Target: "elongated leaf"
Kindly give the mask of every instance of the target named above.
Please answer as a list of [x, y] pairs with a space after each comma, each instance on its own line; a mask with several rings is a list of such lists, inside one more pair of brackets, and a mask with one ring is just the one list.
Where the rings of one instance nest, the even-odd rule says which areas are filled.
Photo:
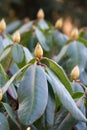
[[18, 89], [18, 94], [19, 104], [19, 108], [18, 113], [20, 121], [24, 124], [29, 125], [31, 124], [39, 118], [40, 118], [40, 117], [44, 112], [47, 104], [48, 94], [47, 82], [45, 73], [43, 69], [42, 68], [42, 67], [36, 65], [32, 65], [26, 72], [22, 81], [19, 88]]
[[53, 90], [51, 85], [48, 83], [48, 92], [49, 90], [48, 97], [48, 101], [45, 112], [44, 113], [42, 117], [40, 118], [39, 123], [43, 125], [39, 126], [41, 125], [37, 124], [37, 128], [40, 129], [45, 129], [43, 130], [47, 129], [45, 130], [51, 130], [51, 128], [52, 128], [54, 124], [54, 120], [56, 107], [55, 98]]
[[11, 108], [7, 103], [3, 103], [3, 105], [5, 108], [8, 114], [14, 123], [19, 127], [20, 127], [18, 123], [15, 118], [15, 116]]
[[5, 84], [5, 80], [3, 75], [0, 73], [0, 87], [1, 87]]
[[49, 64], [48, 65], [51, 70], [57, 75], [60, 80], [64, 85], [70, 93], [71, 95], [72, 93], [72, 89], [69, 81], [64, 71], [61, 66], [60, 66], [55, 62], [52, 60], [48, 58], [45, 59], [47, 60]]
[[15, 62], [17, 63], [21, 63], [23, 61], [24, 57], [24, 53], [23, 48], [19, 45], [17, 44], [13, 46], [12, 51], [12, 56]]
[[76, 92], [75, 93], [74, 92], [72, 96], [75, 100], [75, 98], [80, 98], [85, 94], [81, 92]]
[[54, 33], [53, 37], [54, 35], [54, 41], [58, 46], [62, 46], [68, 41], [68, 37], [57, 30], [55, 30]]
[[26, 47], [23, 47], [25, 57], [27, 64], [33, 57], [30, 52]]
[[58, 128], [54, 130], [71, 130], [72, 128], [78, 121], [74, 119], [70, 113], [66, 116], [66, 117], [62, 122]]
[[15, 88], [13, 84], [11, 84], [11, 85], [8, 89], [7, 91], [9, 95], [10, 95], [12, 99], [17, 100], [18, 96]]
[[77, 41], [83, 43], [87, 48], [87, 40], [83, 38], [80, 37], [76, 40], [79, 40]]
[[[2, 75], [0, 75], [1, 82], [0, 83], [1, 84], [3, 85], [0, 85], [1, 86], [3, 86], [9, 79], [9, 78], [1, 64], [0, 65], [0, 71]], [[16, 100], [17, 100], [17, 93], [14, 86], [13, 85], [12, 83], [11, 87], [8, 88], [8, 92], [13, 99]]]
[[11, 51], [11, 47], [8, 47], [4, 49], [4, 50], [0, 55], [0, 63], [6, 56], [7, 58], [7, 56], [10, 52]]
[[49, 128], [51, 128], [53, 126], [54, 122], [55, 108], [56, 110], [55, 98], [54, 93], [50, 85], [49, 84], [49, 88], [48, 91], [49, 89], [48, 101], [45, 113], [46, 119], [45, 124], [46, 122], [46, 127]]
[[6, 32], [11, 33], [14, 31], [22, 24], [20, 20], [15, 20], [17, 21], [12, 22], [7, 25]]
[[48, 71], [48, 72], [52, 80], [51, 83], [53, 87], [53, 89], [55, 89], [58, 96], [61, 102], [66, 109], [71, 113], [74, 118], [80, 121], [82, 121], [86, 122], [87, 120], [86, 118], [82, 113], [77, 107], [74, 101], [71, 96], [67, 90], [57, 77], [49, 70]]
[[45, 20], [42, 19], [38, 21], [38, 24], [41, 29], [46, 30], [44, 29], [49, 29], [49, 27]]
[[2, 89], [3, 93], [4, 94], [8, 89], [17, 76], [24, 70], [26, 70], [27, 66], [28, 67], [35, 62], [35, 59], [32, 59], [29, 64], [26, 65], [16, 72], [11, 78], [3, 87]]
[[46, 39], [43, 33], [42, 33], [37, 27], [35, 32], [38, 40], [44, 49], [44, 50], [49, 51], [49, 46], [47, 44]]
[[54, 130], [58, 129], [59, 126], [67, 115], [68, 113], [68, 111], [63, 107], [61, 107], [59, 111], [55, 114], [55, 119], [53, 129], [54, 127]]
[[[73, 126], [74, 127], [75, 125], [78, 126], [79, 124], [86, 124], [86, 123], [82, 123], [82, 122], [81, 123], [78, 123], [78, 121], [75, 118], [73, 118], [73, 116], [69, 112], [66, 117], [63, 119], [63, 121], [61, 122], [61, 124], [59, 124], [59, 126], [58, 125], [56, 130], [71, 130]], [[81, 111], [83, 112], [83, 114], [86, 114], [82, 111], [82, 107], [84, 109], [84, 101], [83, 98], [79, 99], [76, 103], [79, 109], [80, 108]], [[78, 125], [76, 125], [78, 123]], [[83, 125], [84, 127], [85, 125]], [[83, 127], [83, 128], [85, 128]], [[78, 128], [78, 127], [77, 128]], [[83, 130], [83, 129], [82, 130]]]
[[5, 114], [0, 113], [0, 130], [10, 130], [8, 122], [5, 116], [3, 115]]
[[86, 124], [87, 123], [81, 122], [79, 123], [74, 127], [78, 130], [86, 130]]
[[54, 60], [58, 63], [62, 58], [65, 54], [67, 50], [69, 45], [65, 45], [65, 47], [64, 45], [58, 55], [54, 57]]
[[33, 22], [34, 21], [32, 21], [28, 23], [19, 28], [19, 30], [21, 34], [26, 32], [29, 31], [32, 26]]
[[3, 44], [4, 48], [5, 48], [13, 44], [13, 41], [11, 40], [5, 35], [5, 38], [3, 40]]
[[8, 81], [8, 77], [2, 65], [0, 63], [0, 72], [3, 76], [6, 82], [7, 79]]

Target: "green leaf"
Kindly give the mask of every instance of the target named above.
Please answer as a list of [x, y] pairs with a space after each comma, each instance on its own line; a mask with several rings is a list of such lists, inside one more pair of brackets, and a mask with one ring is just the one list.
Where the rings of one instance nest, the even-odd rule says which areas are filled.
[[26, 61], [28, 63], [33, 57], [30, 52], [26, 47], [23, 47], [23, 49]]
[[83, 38], [79, 37], [77, 40], [77, 41], [83, 43], [87, 48], [87, 40], [86, 40]]
[[3, 75], [0, 73], [0, 87], [1, 87], [5, 84], [5, 80]]
[[56, 109], [55, 96], [51, 85], [48, 83], [48, 92], [49, 90], [48, 96], [48, 100], [47, 104], [46, 109], [43, 115], [38, 122], [43, 125], [40, 126], [39, 124], [37, 124], [37, 127], [38, 129], [51, 130], [52, 126], [53, 128], [54, 123], [55, 111]]
[[3, 93], [4, 94], [8, 89], [17, 76], [24, 70], [26, 70], [26, 68], [27, 68], [36, 61], [34, 60], [36, 59], [32, 59], [29, 63], [16, 72], [11, 78], [12, 79], [8, 80], [8, 82], [4, 85], [2, 89]]
[[37, 28], [36, 28], [35, 32], [38, 40], [42, 46], [44, 50], [49, 51], [49, 46], [47, 44], [46, 39], [43, 33]]
[[52, 127], [54, 123], [54, 119], [56, 107], [55, 98], [54, 93], [52, 87], [51, 89], [52, 85], [51, 87], [49, 83], [48, 90], [49, 92], [48, 97], [48, 101], [45, 113], [46, 120], [45, 123], [46, 121], [46, 126], [47, 128], [51, 128]]
[[15, 118], [15, 116], [10, 106], [6, 103], [2, 103], [5, 108], [5, 109], [12, 120], [18, 127], [20, 127], [18, 123]]
[[11, 46], [13, 45], [6, 47], [0, 55], [0, 62], [5, 58], [7, 57], [11, 50]]
[[7, 25], [6, 32], [11, 33], [16, 30], [17, 30], [17, 28], [23, 23], [19, 20], [15, 20], [17, 21], [12, 22]]
[[86, 122], [87, 120], [86, 118], [78, 108], [75, 103], [71, 96], [65, 87], [57, 77], [49, 70], [48, 69], [48, 74], [49, 74], [51, 78], [51, 82], [49, 81], [52, 85], [53, 89], [55, 89], [58, 96], [61, 102], [66, 109], [71, 113], [73, 117], [79, 121], [81, 121]]
[[19, 31], [21, 34], [27, 32], [31, 29], [33, 22], [34, 21], [31, 21], [25, 24], [19, 28]]
[[75, 98], [80, 98], [85, 94], [81, 92], [76, 92], [75, 93], [74, 92], [72, 96], [75, 100]]
[[12, 56], [14, 60], [17, 64], [22, 62], [24, 58], [24, 52], [22, 46], [18, 44], [17, 44], [13, 46], [12, 51]]
[[44, 71], [43, 68], [37, 65], [32, 65], [26, 72], [21, 83], [19, 88], [18, 89], [18, 93], [19, 107], [18, 112], [19, 118], [22, 123], [26, 125], [29, 125], [36, 121], [37, 119], [41, 117], [41, 116], [44, 112], [47, 104], [48, 96], [48, 92], [46, 76]]
[[41, 29], [46, 30], [44, 29], [49, 29], [49, 27], [45, 20], [44, 19], [40, 19], [38, 22], [38, 25]]
[[76, 125], [76, 124], [78, 121], [74, 119], [70, 113], [68, 113], [64, 120], [63, 120], [59, 126], [56, 130], [71, 130], [74, 125]]
[[10, 130], [8, 122], [5, 116], [3, 115], [5, 114], [0, 113], [0, 130]]
[[45, 58], [45, 60], [47, 60], [49, 64], [48, 65], [48, 66], [57, 76], [66, 88], [70, 93], [71, 94], [72, 94], [72, 90], [69, 80], [66, 75], [63, 69], [62, 68], [62, 67], [52, 60], [48, 58]]
[[8, 76], [5, 71], [2, 65], [0, 63], [0, 72], [3, 76], [6, 82], [8, 80]]
[[66, 44], [65, 43], [68, 41], [68, 37], [57, 30], [55, 30], [53, 35], [54, 37], [54, 41], [58, 46], [62, 46]]
[[67, 115], [68, 111], [63, 107], [62, 106], [58, 112], [56, 112], [55, 117], [55, 119], [53, 129], [56, 130], [57, 130], [59, 126]]
[[11, 84], [7, 91], [9, 95], [10, 95], [12, 99], [17, 100], [18, 98], [18, 96], [14, 85], [12, 84]]
[[58, 63], [62, 58], [65, 54], [67, 50], [69, 45], [64, 45], [60, 51], [57, 56], [54, 57], [54, 60]]
[[80, 73], [81, 72], [83, 71], [85, 66], [86, 66], [87, 60], [87, 49], [82, 43], [75, 41], [73, 41], [69, 46], [67, 50], [66, 55], [68, 58], [65, 62], [65, 63], [67, 67], [66, 69], [70, 71], [72, 70], [75, 65], [78, 65], [80, 69]]
[[[72, 115], [70, 114], [72, 113], [68, 113], [59, 125], [60, 126], [56, 126], [59, 127], [56, 129], [61, 130], [71, 130], [73, 126], [75, 126], [78, 122], [78, 120], [74, 119]], [[83, 109], [84, 105], [84, 100], [82, 98], [80, 99], [76, 102], [77, 106], [81, 109]]]

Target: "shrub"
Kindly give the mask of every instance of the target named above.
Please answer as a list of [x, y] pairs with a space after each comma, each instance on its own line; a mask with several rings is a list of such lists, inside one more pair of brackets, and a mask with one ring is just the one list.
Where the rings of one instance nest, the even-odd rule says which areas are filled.
[[[30, 21], [30, 22], [24, 25], [18, 25], [18, 31], [12, 35], [8, 34], [3, 31], [0, 34], [0, 120], [1, 130], [33, 130], [73, 130], [71, 129], [85, 130], [87, 121], [86, 116], [86, 106], [87, 102], [86, 100], [87, 94], [86, 89], [87, 81], [86, 77], [87, 77], [86, 67], [87, 59], [87, 51], [86, 47], [87, 43], [86, 38], [86, 34], [83, 30], [74, 40], [69, 38], [64, 34], [62, 33], [50, 23], [41, 18], [34, 21]], [[15, 27], [11, 28], [11, 32], [15, 31]], [[7, 30], [10, 30], [10, 26], [7, 26]], [[21, 33], [21, 38], [19, 37]]]

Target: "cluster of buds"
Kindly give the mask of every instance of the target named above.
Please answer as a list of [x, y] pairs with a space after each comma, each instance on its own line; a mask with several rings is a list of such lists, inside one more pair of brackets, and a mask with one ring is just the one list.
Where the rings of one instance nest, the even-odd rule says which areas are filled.
[[20, 35], [19, 31], [16, 31], [13, 35], [13, 42], [15, 43], [19, 43], [21, 38], [20, 39]]
[[71, 39], [76, 40], [79, 36], [79, 32], [77, 28], [74, 28], [71, 33]]
[[4, 19], [3, 18], [0, 22], [0, 33], [3, 33], [6, 29], [6, 23]]
[[44, 19], [45, 15], [43, 9], [39, 9], [39, 11], [37, 13], [37, 19]]
[[43, 55], [43, 50], [40, 44], [38, 42], [35, 48], [34, 53], [35, 57], [39, 58], [40, 59]]
[[61, 29], [63, 25], [63, 19], [61, 18], [57, 20], [55, 24], [55, 29]]
[[71, 73], [71, 77], [73, 80], [77, 80], [78, 79], [80, 74], [79, 67], [77, 65], [72, 69]]

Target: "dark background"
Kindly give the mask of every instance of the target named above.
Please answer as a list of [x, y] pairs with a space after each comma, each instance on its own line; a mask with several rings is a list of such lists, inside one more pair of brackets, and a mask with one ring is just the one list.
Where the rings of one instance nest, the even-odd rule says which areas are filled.
[[87, 26], [87, 0], [0, 0], [0, 18], [4, 17], [6, 18], [8, 22], [16, 19], [24, 19], [25, 17], [29, 17], [29, 19], [35, 19], [36, 17], [37, 12], [40, 8], [44, 8], [43, 9], [45, 13], [45, 18], [51, 22], [55, 23], [54, 22], [60, 17], [63, 17], [64, 19], [68, 18], [72, 20], [72, 21], [76, 26], [81, 27]]

